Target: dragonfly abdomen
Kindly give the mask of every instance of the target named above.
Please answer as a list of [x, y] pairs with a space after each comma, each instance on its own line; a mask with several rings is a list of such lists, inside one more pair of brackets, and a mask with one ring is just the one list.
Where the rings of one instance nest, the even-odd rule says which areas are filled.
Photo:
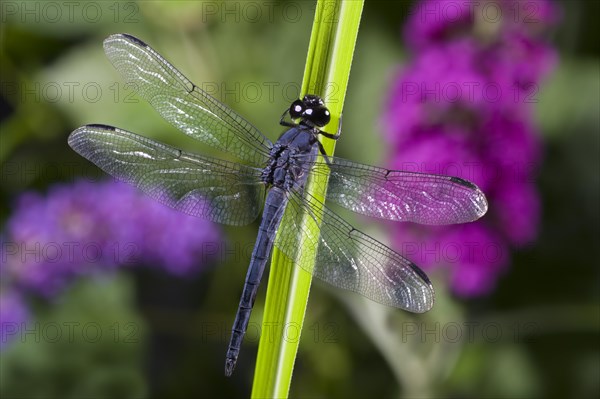
[[254, 304], [259, 286], [265, 267], [273, 246], [275, 234], [283, 216], [288, 199], [285, 192], [281, 189], [277, 187], [273, 187], [268, 193], [256, 242], [252, 254], [243, 290], [233, 326], [232, 333], [226, 357], [225, 372], [226, 376], [230, 376], [234, 369], [244, 336], [248, 326], [252, 308]]

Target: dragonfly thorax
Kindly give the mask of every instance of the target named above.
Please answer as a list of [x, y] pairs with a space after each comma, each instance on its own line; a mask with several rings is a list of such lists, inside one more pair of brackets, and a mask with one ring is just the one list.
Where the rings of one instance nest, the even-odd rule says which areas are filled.
[[303, 126], [299, 126], [288, 130], [284, 133], [274, 145], [270, 154], [270, 159], [262, 174], [264, 183], [288, 191], [294, 188], [303, 188], [306, 182], [309, 165], [315, 160], [318, 149], [316, 136], [310, 127]]

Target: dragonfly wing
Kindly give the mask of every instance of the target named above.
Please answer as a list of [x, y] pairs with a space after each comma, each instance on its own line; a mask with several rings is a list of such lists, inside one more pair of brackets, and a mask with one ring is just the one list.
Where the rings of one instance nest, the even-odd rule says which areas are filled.
[[[434, 304], [434, 290], [426, 274], [413, 263], [376, 240], [354, 228], [315, 198], [308, 196], [309, 201], [304, 200], [299, 193], [290, 193], [290, 200], [274, 244], [292, 260], [305, 270], [322, 280], [334, 286], [356, 292], [376, 302], [418, 313], [429, 311]], [[299, 240], [307, 240], [307, 245], [300, 245]], [[310, 249], [300, 254], [299, 247]]]
[[199, 88], [154, 50], [142, 41], [128, 34], [116, 34], [108, 37], [104, 42], [105, 53], [115, 67], [127, 82], [132, 84], [141, 97], [145, 99], [160, 113], [162, 117], [186, 134], [204, 143], [231, 154], [255, 166], [263, 166], [268, 158], [272, 143], [246, 120]]
[[175, 148], [115, 127], [103, 125], [86, 125], [75, 130], [69, 137], [68, 142], [73, 149], [111, 175], [136, 186], [151, 197], [168, 206], [191, 215], [205, 218], [215, 222], [232, 225], [242, 225], [249, 224], [257, 217], [264, 194], [265, 188], [260, 179], [261, 169], [246, 166], [213, 158], [187, 153]]
[[443, 225], [469, 222], [478, 219], [486, 213], [488, 206], [486, 198], [482, 191], [473, 183], [456, 177], [389, 170], [357, 163], [340, 158], [330, 157], [331, 165], [320, 162], [312, 164], [313, 173], [321, 174], [330, 173], [326, 198], [354, 212], [370, 216], [397, 221], [407, 221], [430, 225]]

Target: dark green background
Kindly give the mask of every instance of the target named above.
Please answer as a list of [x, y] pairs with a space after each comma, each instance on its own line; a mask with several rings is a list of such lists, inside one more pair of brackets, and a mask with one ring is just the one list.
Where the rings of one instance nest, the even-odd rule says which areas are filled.
[[[539, 240], [514, 255], [512, 266], [491, 295], [465, 302], [444, 291], [441, 276], [433, 276], [439, 293], [435, 310], [421, 318], [373, 305], [316, 284], [312, 292], [290, 396], [351, 398], [432, 395], [443, 397], [597, 397], [600, 391], [599, 224], [599, 92], [599, 1], [562, 1], [563, 20], [550, 37], [561, 57], [556, 71], [542, 84], [535, 116], [546, 146], [538, 183], [544, 206]], [[283, 93], [283, 87], [300, 87], [312, 21], [314, 2], [273, 3], [273, 20], [264, 15], [258, 20], [241, 8], [230, 15], [219, 14], [203, 18], [201, 11], [214, 6], [223, 11], [221, 2], [144, 2], [133, 3], [96, 2], [104, 14], [96, 22], [86, 21], [81, 12], [85, 3], [75, 8], [74, 20], [35, 13], [25, 15], [22, 2], [3, 2], [0, 47], [1, 80], [0, 205], [2, 226], [11, 215], [13, 201], [25, 190], [44, 190], [54, 183], [74, 181], [79, 175], [101, 177], [101, 173], [66, 146], [67, 135], [84, 123], [108, 123], [182, 147], [199, 149], [196, 144], [169, 126], [142, 100], [131, 103], [117, 74], [103, 54], [101, 41], [112, 32], [132, 33], [149, 43], [195, 82], [243, 89], [238, 99], [228, 95], [222, 99], [273, 139], [282, 131], [276, 122], [295, 92]], [[80, 281], [54, 303], [32, 300], [38, 323], [99, 323], [106, 333], [98, 343], [79, 338], [52, 342], [29, 335], [0, 354], [1, 397], [249, 397], [258, 338], [249, 334], [233, 379], [223, 378], [223, 364], [229, 328], [238, 302], [248, 258], [228, 258], [205, 265], [206, 271], [197, 279], [185, 280], [150, 271], [127, 272], [98, 281]], [[411, 3], [402, 1], [368, 1], [364, 10], [344, 114], [344, 130], [336, 154], [366, 163], [385, 164], [386, 158], [379, 112], [394, 70], [408, 58], [399, 35]], [[252, 245], [257, 224], [242, 229], [223, 229], [231, 243]], [[448, 328], [459, 326], [466, 335], [466, 325], [473, 325], [474, 337], [451, 342]], [[85, 98], [82, 88], [91, 82], [103, 88], [97, 103]], [[362, 219], [352, 221], [368, 232], [385, 239], [384, 230]], [[265, 288], [264, 283], [251, 321], [260, 326]], [[437, 331], [423, 337], [406, 334], [414, 325]], [[283, 18], [283, 10], [301, 10], [301, 15]], [[57, 99], [50, 90], [56, 83], [63, 89]], [[70, 99], [66, 82], [77, 84]], [[116, 343], [109, 327], [119, 325]], [[17, 14], [8, 13], [7, 4], [17, 6]], [[32, 7], [43, 7], [44, 2], [26, 2]], [[275, 88], [272, 99], [266, 94], [269, 85]], [[259, 86], [263, 93], [247, 91]]]

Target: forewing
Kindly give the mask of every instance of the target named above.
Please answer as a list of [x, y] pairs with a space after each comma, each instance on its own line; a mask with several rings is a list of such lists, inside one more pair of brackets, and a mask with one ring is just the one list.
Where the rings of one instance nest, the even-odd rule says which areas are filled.
[[396, 221], [407, 221], [430, 225], [443, 225], [469, 222], [478, 219], [486, 213], [488, 206], [484, 193], [475, 185], [463, 179], [455, 177], [390, 170], [361, 164], [335, 157], [330, 157], [331, 166], [317, 161], [312, 167], [314, 173], [319, 174], [330, 173], [326, 198], [352, 211], [369, 216]]
[[104, 43], [104, 48], [107, 56], [126, 81], [132, 84], [139, 95], [145, 99], [160, 113], [162, 117], [188, 135], [211, 146], [230, 153], [240, 159], [248, 162], [255, 166], [264, 166], [273, 144], [250, 123], [192, 83], [186, 77], [148, 45], [133, 36], [122, 34], [108, 36]]
[[259, 212], [265, 188], [260, 179], [261, 170], [254, 168], [209, 157], [187, 153], [175, 148], [115, 127], [100, 125], [86, 125], [75, 130], [69, 137], [68, 142], [73, 149], [111, 175], [136, 186], [151, 197], [168, 206], [191, 215], [205, 218], [215, 222], [232, 225], [245, 225], [255, 220]]
[[[298, 265], [320, 279], [334, 286], [356, 292], [376, 302], [418, 313], [426, 312], [434, 305], [434, 290], [426, 274], [413, 263], [371, 237], [355, 229], [313, 197], [308, 196], [309, 201], [305, 200], [296, 192], [290, 194], [290, 200], [274, 244]], [[308, 251], [300, 252], [301, 247], [309, 247]], [[300, 245], [300, 240], [307, 240], [306, 245]], [[316, 254], [310, 250], [315, 248]]]

